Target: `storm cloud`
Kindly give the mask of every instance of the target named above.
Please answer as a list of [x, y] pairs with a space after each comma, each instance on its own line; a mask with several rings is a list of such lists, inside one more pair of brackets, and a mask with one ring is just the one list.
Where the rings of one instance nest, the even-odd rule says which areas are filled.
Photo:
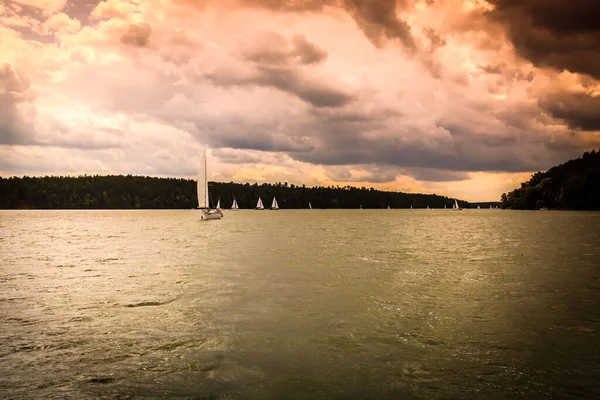
[[562, 0], [489, 0], [496, 7], [488, 14], [492, 19], [506, 25], [508, 35], [519, 55], [529, 60], [537, 66], [588, 74], [600, 80], [600, 53], [599, 49], [600, 37], [600, 2], [587, 0], [571, 0], [567, 2]]

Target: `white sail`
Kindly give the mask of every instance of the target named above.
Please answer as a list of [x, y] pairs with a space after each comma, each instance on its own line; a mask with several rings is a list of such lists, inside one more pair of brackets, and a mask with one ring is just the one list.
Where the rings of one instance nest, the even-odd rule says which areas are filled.
[[274, 197], [272, 202], [271, 209], [273, 210], [277, 210], [279, 209], [278, 204], [275, 197]]
[[309, 209], [312, 209], [312, 206], [309, 200], [308, 206], [309, 204]]
[[388, 205], [387, 209], [391, 209], [389, 205]]
[[264, 209], [264, 208], [261, 198], [259, 197], [256, 208], [257, 209], [261, 210]]
[[458, 204], [456, 198], [453, 205], [453, 210], [458, 211], [462, 210], [462, 208], [460, 208]]
[[198, 179], [197, 186], [198, 208], [204, 209], [208, 209], [209, 206], [208, 195], [207, 165], [206, 146], [201, 155], [199, 169]]
[[218, 209], [220, 206], [220, 200], [217, 205], [217, 210], [210, 210], [209, 205], [208, 180], [207, 163], [206, 146], [202, 153], [200, 161], [198, 179], [197, 187], [198, 203], [200, 209], [202, 209], [202, 214], [201, 219], [206, 220], [223, 218], [222, 212]]
[[414, 206], [410, 205], [410, 209], [413, 209], [413, 207]]
[[216, 207], [216, 209], [220, 209], [220, 199], [219, 197]]
[[239, 208], [239, 207], [235, 198], [234, 197], [231, 209], [234, 210], [238, 210]]

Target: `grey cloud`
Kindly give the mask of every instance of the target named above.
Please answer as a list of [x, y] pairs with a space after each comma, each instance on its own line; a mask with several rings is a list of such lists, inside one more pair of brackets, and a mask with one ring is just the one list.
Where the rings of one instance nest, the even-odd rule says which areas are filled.
[[292, 54], [299, 57], [301, 64], [314, 64], [319, 63], [323, 61], [327, 58], [327, 52], [318, 46], [311, 42], [303, 35], [294, 35], [292, 38], [292, 44], [294, 49]]
[[398, 18], [396, 12], [396, 8], [398, 4], [403, 2], [395, 0], [343, 0], [344, 7], [353, 17], [369, 39], [377, 46], [382, 46], [381, 38], [399, 39], [406, 49], [412, 51], [416, 50], [416, 46], [407, 22]]
[[121, 42], [127, 45], [130, 45], [136, 47], [146, 47], [149, 43], [151, 32], [152, 30], [150, 24], [143, 22], [138, 24], [131, 24], [128, 29], [121, 37]]
[[564, 120], [570, 128], [578, 128], [589, 131], [600, 131], [600, 96], [592, 96], [585, 93], [565, 92], [557, 92], [546, 95], [538, 100], [540, 107], [556, 118]]
[[358, 175], [353, 175], [349, 168], [344, 166], [330, 166], [325, 169], [325, 174], [330, 179], [339, 182], [359, 182], [382, 183], [394, 182], [399, 174], [392, 168], [388, 168], [383, 166], [367, 165], [365, 166], [361, 166], [362, 173]]
[[244, 50], [243, 55], [246, 60], [253, 61], [264, 67], [273, 66], [307, 65], [320, 63], [326, 60], [328, 55], [326, 51], [310, 41], [303, 35], [293, 35], [290, 42], [284, 37], [274, 32], [264, 32], [253, 41], [251, 47]]
[[214, 73], [205, 75], [205, 77], [215, 84], [223, 86], [240, 85], [252, 85], [275, 88], [295, 96], [316, 107], [340, 107], [349, 103], [353, 100], [352, 96], [341, 89], [335, 88], [331, 85], [324, 83], [318, 82], [306, 77], [298, 71], [288, 68], [259, 67], [255, 73], [245, 76], [227, 72], [222, 70]]
[[195, 123], [199, 135], [212, 147], [219, 148], [229, 148], [247, 150], [251, 150], [292, 153], [310, 151], [312, 146], [303, 135], [284, 134], [279, 132], [279, 122], [258, 122], [250, 121], [240, 117], [233, 117], [231, 118], [210, 120], [205, 118]]

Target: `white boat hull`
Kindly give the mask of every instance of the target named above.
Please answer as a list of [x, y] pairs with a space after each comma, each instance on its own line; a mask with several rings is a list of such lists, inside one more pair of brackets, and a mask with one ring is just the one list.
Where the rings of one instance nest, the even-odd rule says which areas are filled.
[[202, 214], [201, 219], [204, 220], [208, 220], [219, 219], [223, 218], [223, 215], [221, 211], [202, 211]]

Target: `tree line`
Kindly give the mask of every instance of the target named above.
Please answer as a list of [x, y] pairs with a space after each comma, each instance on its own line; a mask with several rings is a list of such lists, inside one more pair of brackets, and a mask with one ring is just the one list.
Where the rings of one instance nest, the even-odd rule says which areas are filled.
[[519, 209], [526, 209], [530, 210], [543, 208], [577, 210], [600, 210], [600, 148], [598, 152], [594, 150], [584, 153], [582, 157], [565, 162], [546, 171], [534, 173], [529, 181], [522, 183], [520, 187], [508, 193], [503, 193], [501, 197], [502, 208]]
[[[23, 177], [0, 178], [0, 209], [190, 209], [198, 206], [196, 180], [171, 178], [163, 178], [126, 175], [94, 176], [85, 175], [74, 177], [65, 176]], [[254, 209], [260, 196], [265, 206], [269, 207], [275, 196], [281, 209], [297, 209], [308, 208], [309, 201], [313, 208], [390, 208], [436, 208], [451, 207], [453, 199], [433, 194], [411, 194], [376, 190], [372, 188], [340, 187], [307, 187], [282, 182], [271, 184], [209, 182], [210, 197], [213, 207], [219, 198], [222, 208], [230, 208], [234, 198], [242, 209]], [[470, 203], [459, 200], [459, 205], [464, 208], [468, 208]]]

